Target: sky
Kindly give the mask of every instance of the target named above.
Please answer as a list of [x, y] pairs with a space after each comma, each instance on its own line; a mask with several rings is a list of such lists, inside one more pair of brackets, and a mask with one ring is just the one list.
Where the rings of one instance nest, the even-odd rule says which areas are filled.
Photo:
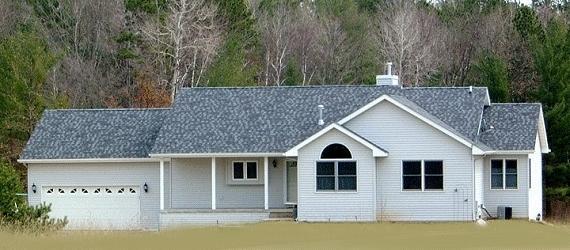
[[524, 4], [530, 5], [532, 2], [532, 0], [520, 0], [518, 1]]

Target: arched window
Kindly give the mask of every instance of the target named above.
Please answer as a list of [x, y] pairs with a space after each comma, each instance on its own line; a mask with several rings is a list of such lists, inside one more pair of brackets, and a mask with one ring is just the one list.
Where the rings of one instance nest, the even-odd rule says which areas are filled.
[[336, 144], [331, 144], [324, 148], [324, 149], [321, 154], [321, 159], [350, 159], [352, 158], [351, 153], [348, 149], [348, 148], [341, 144], [335, 143]]

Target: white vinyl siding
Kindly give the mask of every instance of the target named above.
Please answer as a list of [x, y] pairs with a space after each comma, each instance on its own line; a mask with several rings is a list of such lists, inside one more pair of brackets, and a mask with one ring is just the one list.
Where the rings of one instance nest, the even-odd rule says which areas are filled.
[[[172, 209], [207, 209], [211, 208], [211, 158], [195, 158], [193, 159], [172, 159], [172, 169], [173, 173], [172, 188]], [[240, 160], [237, 158], [216, 158], [216, 196], [217, 208], [221, 209], [228, 208], [263, 208], [264, 204], [263, 175], [263, 168], [258, 166], [258, 180], [252, 183], [247, 183], [231, 184], [227, 183], [228, 175], [231, 180], [231, 162]], [[275, 158], [269, 158], [269, 202], [270, 208], [284, 208], [284, 196], [283, 189], [284, 185], [283, 172], [284, 163], [283, 159]], [[273, 168], [272, 161], [276, 159], [277, 167]], [[255, 158], [259, 163], [263, 163], [263, 158]]]
[[[43, 187], [52, 186], [115, 186], [119, 185], [136, 186], [141, 190], [140, 195], [140, 222], [143, 229], [157, 229], [159, 217], [159, 163], [85, 163], [45, 164], [28, 164], [28, 180], [29, 186], [36, 184], [38, 192], [34, 193], [30, 191], [28, 197], [30, 205], [38, 205], [42, 200], [42, 191]], [[146, 182], [149, 187], [148, 194], [144, 192], [142, 187]]]
[[529, 155], [529, 158], [531, 162], [532, 174], [530, 182], [532, 183], [532, 188], [529, 189], [529, 219], [535, 220], [539, 213], [543, 217], [542, 204], [542, 155], [540, 145], [539, 136], [537, 135], [536, 139], [535, 148], [535, 152]]
[[[485, 157], [484, 178], [484, 201], [483, 203], [492, 216], [496, 216], [498, 206], [509, 206], [513, 208], [513, 217], [518, 218], [528, 218], [528, 155], [494, 155]], [[513, 159], [517, 161], [517, 189], [491, 189], [491, 159]]]
[[[375, 220], [375, 165], [371, 150], [353, 139], [338, 131], [333, 129], [299, 150], [298, 163], [298, 219], [301, 221], [370, 221]], [[316, 191], [316, 162], [320, 160], [321, 153], [324, 148], [333, 143], [342, 143], [351, 151], [353, 159], [357, 164], [357, 192]]]
[[[211, 208], [211, 158], [196, 158], [194, 159], [172, 159], [172, 204], [171, 208], [176, 209], [182, 208], [205, 209]], [[167, 183], [170, 176], [165, 176], [165, 183]], [[225, 175], [225, 171], [220, 173]], [[221, 172], [216, 171], [217, 174]]]
[[[469, 220], [473, 219], [473, 162], [470, 148], [401, 109], [390, 103], [383, 102], [345, 124], [349, 129], [386, 150], [390, 155], [385, 158], [377, 158], [377, 216], [379, 220], [408, 221], [446, 221]], [[402, 174], [401, 165], [403, 160], [425, 160], [427, 159], [435, 159], [444, 161], [444, 191], [422, 192], [402, 191]]]

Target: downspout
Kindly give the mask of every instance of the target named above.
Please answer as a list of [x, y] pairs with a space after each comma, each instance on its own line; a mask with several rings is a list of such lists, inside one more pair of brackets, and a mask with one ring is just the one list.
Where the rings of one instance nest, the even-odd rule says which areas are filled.
[[478, 219], [477, 217], [478, 211], [476, 197], [476, 187], [475, 183], [476, 183], [475, 177], [476, 167], [476, 160], [473, 154], [471, 154], [472, 162], [473, 162], [472, 175], [472, 217], [472, 221], [476, 221]]

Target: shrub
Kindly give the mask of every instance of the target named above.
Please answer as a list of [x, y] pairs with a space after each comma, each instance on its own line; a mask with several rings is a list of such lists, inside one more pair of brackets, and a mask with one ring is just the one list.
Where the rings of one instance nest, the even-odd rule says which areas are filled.
[[16, 211], [17, 207], [23, 207], [25, 203], [23, 197], [16, 195], [23, 192], [23, 188], [20, 181], [19, 176], [15, 169], [11, 166], [4, 160], [0, 159], [0, 217], [12, 217]]
[[49, 212], [52, 210], [50, 205], [43, 204], [36, 206], [28, 206], [22, 196], [16, 195], [24, 191], [20, 181], [19, 176], [13, 167], [8, 164], [4, 161], [0, 159], [0, 228], [18, 232], [43, 232], [62, 229], [67, 223], [67, 219], [57, 219], [49, 218]]
[[48, 214], [51, 210], [51, 205], [42, 204], [37, 206], [24, 206], [16, 210], [12, 217], [0, 217], [0, 228], [8, 229], [10, 231], [14, 232], [37, 233], [42, 233], [59, 230], [63, 229], [68, 222], [67, 218], [61, 219], [50, 218]]

